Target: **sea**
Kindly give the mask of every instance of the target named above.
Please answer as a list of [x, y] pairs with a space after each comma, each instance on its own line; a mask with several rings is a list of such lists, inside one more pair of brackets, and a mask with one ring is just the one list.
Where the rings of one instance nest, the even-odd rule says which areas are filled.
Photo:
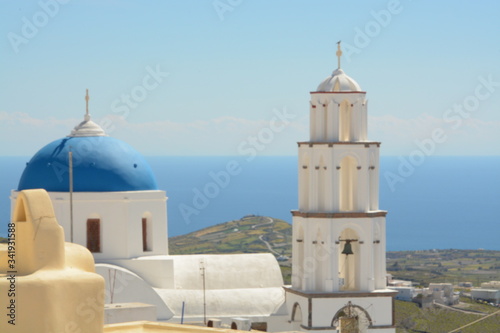
[[[380, 209], [387, 210], [387, 251], [446, 249], [473, 249], [500, 250], [500, 215], [494, 207], [500, 206], [500, 156], [459, 157], [431, 156], [408, 157], [398, 156], [382, 156], [380, 163]], [[167, 192], [168, 237], [181, 235], [223, 222], [239, 219], [248, 215], [270, 216], [292, 222], [291, 210], [296, 209], [298, 200], [297, 157], [287, 156], [258, 156], [252, 159], [248, 156], [218, 156], [214, 157], [172, 156], [152, 156], [146, 158], [155, 174], [159, 188]], [[6, 236], [6, 226], [10, 217], [10, 190], [16, 188], [28, 157], [7, 157], [0, 157], [0, 236]]]

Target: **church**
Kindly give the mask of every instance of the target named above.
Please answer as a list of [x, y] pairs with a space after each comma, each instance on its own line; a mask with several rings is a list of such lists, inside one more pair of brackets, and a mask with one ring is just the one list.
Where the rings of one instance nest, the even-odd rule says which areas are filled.
[[64, 229], [64, 241], [83, 245], [93, 254], [97, 271], [106, 282], [105, 303], [142, 302], [156, 306], [157, 320], [178, 323], [184, 321], [224, 325], [240, 329], [249, 329], [257, 326], [270, 332], [297, 331], [394, 333], [394, 291], [386, 288], [385, 250], [386, 246], [385, 217], [387, 212], [379, 209], [379, 143], [367, 139], [367, 96], [357, 82], [345, 74], [340, 65], [342, 51], [338, 45], [338, 68], [310, 94], [310, 139], [298, 144], [299, 201], [297, 210], [293, 210], [293, 246], [292, 285], [284, 286], [278, 262], [272, 254], [198, 255], [168, 255], [167, 200], [166, 192], [158, 188], [153, 172], [141, 154], [124, 142], [108, 136], [102, 128], [90, 118], [88, 90], [84, 119], [65, 137], [48, 144], [38, 151], [26, 165], [17, 189], [11, 192], [12, 213], [21, 190], [42, 188], [48, 192], [58, 221]]

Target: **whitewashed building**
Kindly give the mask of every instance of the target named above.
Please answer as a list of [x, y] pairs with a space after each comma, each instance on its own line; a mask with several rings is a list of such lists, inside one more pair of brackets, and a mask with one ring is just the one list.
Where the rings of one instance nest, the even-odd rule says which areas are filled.
[[473, 288], [471, 291], [471, 298], [478, 300], [483, 300], [497, 304], [500, 304], [500, 281], [492, 281], [488, 282], [481, 283], [480, 288]]

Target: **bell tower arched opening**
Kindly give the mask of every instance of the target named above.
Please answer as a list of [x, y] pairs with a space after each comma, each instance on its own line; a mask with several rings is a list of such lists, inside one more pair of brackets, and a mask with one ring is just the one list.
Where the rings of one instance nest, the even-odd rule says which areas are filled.
[[340, 211], [354, 211], [356, 204], [358, 182], [357, 167], [357, 162], [355, 158], [351, 156], [347, 156], [342, 159], [340, 166], [340, 192], [339, 190], [340, 198]]
[[332, 320], [331, 326], [343, 333], [355, 333], [366, 332], [367, 329], [373, 326], [372, 320], [369, 314], [362, 306], [354, 305], [349, 301], [346, 306], [337, 311]]
[[292, 328], [294, 330], [300, 331], [300, 327], [302, 323], [302, 311], [301, 307], [299, 303], [296, 303], [293, 305], [291, 318]]
[[341, 247], [341, 251], [339, 251], [339, 272], [340, 290], [345, 291], [354, 291], [359, 290], [359, 273], [360, 255], [361, 257], [359, 242], [359, 236], [353, 229], [347, 228], [341, 234], [339, 240]]
[[351, 139], [351, 124], [352, 112], [351, 107], [348, 101], [344, 100], [340, 105], [339, 112], [339, 141], [344, 142], [349, 142]]

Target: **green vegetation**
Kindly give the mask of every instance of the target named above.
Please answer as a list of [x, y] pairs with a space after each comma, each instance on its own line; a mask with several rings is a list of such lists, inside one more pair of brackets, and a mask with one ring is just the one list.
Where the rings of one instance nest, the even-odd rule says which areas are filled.
[[210, 227], [185, 235], [173, 237], [169, 239], [169, 250], [170, 254], [191, 254], [195, 253], [202, 254], [249, 253], [270, 252], [264, 241], [268, 242], [276, 252], [287, 256], [291, 256], [291, 247], [288, 246], [291, 240], [291, 227], [287, 222], [280, 220], [257, 216], [245, 217], [241, 219], [220, 224]]
[[[481, 318], [483, 315], [463, 313], [464, 312], [435, 308], [420, 309], [417, 304], [409, 302], [397, 301], [396, 299], [395, 303], [396, 333], [421, 333], [425, 332], [430, 333], [444, 333], [449, 332]], [[462, 333], [498, 333], [500, 330], [500, 315], [495, 315], [471, 326], [461, 330]], [[486, 306], [489, 307], [488, 313], [500, 309], [490, 306]]]
[[0, 237], [0, 243], [7, 243], [8, 242], [8, 238]]
[[393, 275], [396, 279], [410, 280], [422, 286], [426, 286], [430, 283], [449, 283], [456, 284], [467, 281], [471, 282], [478, 287], [480, 283], [495, 280], [500, 280], [500, 251], [474, 250], [460, 250], [450, 249], [447, 250], [405, 251], [391, 252], [387, 252], [387, 271]]

